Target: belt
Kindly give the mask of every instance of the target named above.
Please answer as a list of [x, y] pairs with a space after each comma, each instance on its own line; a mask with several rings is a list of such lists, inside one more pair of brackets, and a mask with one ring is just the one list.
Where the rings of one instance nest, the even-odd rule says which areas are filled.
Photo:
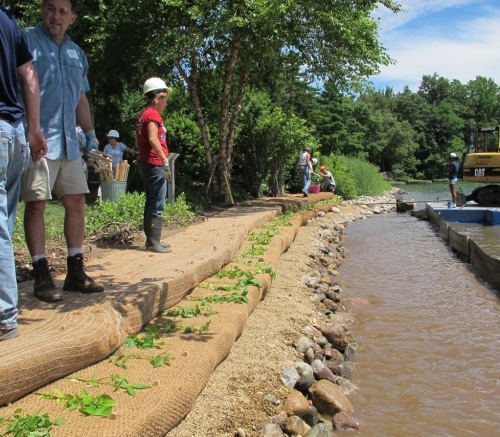
[[299, 167], [308, 167], [308, 165], [299, 165]]

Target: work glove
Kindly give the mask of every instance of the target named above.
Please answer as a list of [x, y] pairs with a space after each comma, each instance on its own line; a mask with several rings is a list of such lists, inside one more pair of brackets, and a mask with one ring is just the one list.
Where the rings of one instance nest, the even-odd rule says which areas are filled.
[[171, 179], [171, 173], [169, 165], [168, 159], [164, 161], [163, 166], [163, 173], [167, 181], [170, 181]]
[[86, 145], [83, 151], [83, 154], [86, 155], [92, 150], [98, 150], [96, 137], [95, 130], [93, 129], [85, 132], [86, 140]]
[[297, 176], [297, 170], [293, 168], [291, 171], [291, 177], [294, 178]]

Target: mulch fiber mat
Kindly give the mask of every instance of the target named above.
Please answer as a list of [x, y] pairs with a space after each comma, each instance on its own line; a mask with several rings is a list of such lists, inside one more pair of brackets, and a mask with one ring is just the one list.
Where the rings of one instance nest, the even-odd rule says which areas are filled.
[[[308, 198], [288, 197], [248, 203], [236, 206], [200, 224], [195, 225], [167, 240], [171, 245], [173, 253], [164, 254], [130, 249], [117, 250], [87, 265], [87, 270], [92, 277], [105, 285], [105, 292], [99, 295], [66, 293], [61, 304], [46, 304], [33, 297], [32, 282], [20, 283], [20, 337], [0, 343], [0, 406], [0, 418], [11, 416], [18, 407], [28, 414], [48, 414], [51, 419], [64, 418], [66, 423], [51, 430], [51, 436], [148, 437], [162, 437], [186, 416], [214, 369], [228, 354], [234, 342], [242, 333], [248, 316], [269, 290], [272, 279], [269, 273], [255, 274], [255, 265], [277, 266], [281, 255], [292, 243], [299, 228], [320, 211], [329, 211], [334, 201], [294, 215], [289, 226], [280, 226], [263, 253], [254, 253], [257, 242], [246, 240], [251, 231], [270, 222], [284, 210], [307, 203], [331, 199], [331, 193], [321, 193]], [[212, 313], [189, 319], [163, 315], [163, 311], [174, 306], [195, 307], [194, 296], [231, 295], [208, 284], [233, 285], [241, 278], [212, 278], [224, 265], [227, 270], [239, 269], [253, 271], [263, 287], [248, 286], [248, 303], [210, 303]], [[70, 411], [53, 400], [40, 398], [37, 393], [54, 394], [54, 388], [66, 394], [80, 395], [84, 389], [92, 396], [109, 395], [114, 400], [113, 414], [107, 418], [83, 415], [78, 410]], [[154, 347], [150, 349], [123, 346], [124, 340], [131, 334], [138, 333], [148, 322], [163, 329]], [[138, 390], [135, 396], [109, 385], [112, 375], [123, 375], [130, 384], [148, 384], [150, 388]], [[175, 323], [185, 329], [165, 333], [164, 328]], [[161, 367], [154, 367], [148, 359], [156, 357], [160, 360]], [[94, 376], [102, 381], [97, 386], [87, 383]], [[56, 278], [57, 285], [62, 289], [63, 275]], [[121, 358], [122, 367], [117, 367], [116, 358]], [[199, 327], [204, 326], [209, 328], [200, 334]]]

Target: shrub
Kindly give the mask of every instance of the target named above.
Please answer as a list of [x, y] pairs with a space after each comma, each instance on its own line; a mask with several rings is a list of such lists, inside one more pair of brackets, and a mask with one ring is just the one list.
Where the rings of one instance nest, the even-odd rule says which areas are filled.
[[345, 199], [351, 199], [365, 195], [379, 195], [386, 191], [391, 189], [390, 184], [383, 180], [377, 167], [362, 159], [340, 155], [335, 156], [333, 154], [327, 157], [320, 157], [319, 165], [324, 165], [328, 170], [332, 172], [336, 182], [336, 194]]

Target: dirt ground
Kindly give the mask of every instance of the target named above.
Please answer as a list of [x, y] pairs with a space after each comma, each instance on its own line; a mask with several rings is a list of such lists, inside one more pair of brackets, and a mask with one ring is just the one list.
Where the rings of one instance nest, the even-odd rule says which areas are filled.
[[310, 249], [317, 244], [316, 231], [319, 223], [323, 220], [332, 221], [328, 216], [323, 219], [318, 218], [313, 224], [300, 228], [297, 237], [287, 252], [282, 255], [279, 266], [276, 270], [277, 277], [266, 297], [249, 317], [244, 332], [233, 346], [229, 355], [217, 368], [189, 414], [178, 426], [167, 433], [167, 437], [227, 437], [237, 435], [238, 428], [242, 429], [246, 437], [261, 436], [262, 424], [270, 422], [269, 417], [283, 410], [275, 405], [271, 398], [283, 404], [290, 390], [284, 387], [279, 378], [280, 372], [287, 367], [292, 367], [298, 356], [291, 343], [301, 337], [303, 328], [308, 324], [321, 322], [323, 316], [315, 312], [309, 298], [310, 292], [300, 281], [301, 276], [311, 270], [308, 265]]

